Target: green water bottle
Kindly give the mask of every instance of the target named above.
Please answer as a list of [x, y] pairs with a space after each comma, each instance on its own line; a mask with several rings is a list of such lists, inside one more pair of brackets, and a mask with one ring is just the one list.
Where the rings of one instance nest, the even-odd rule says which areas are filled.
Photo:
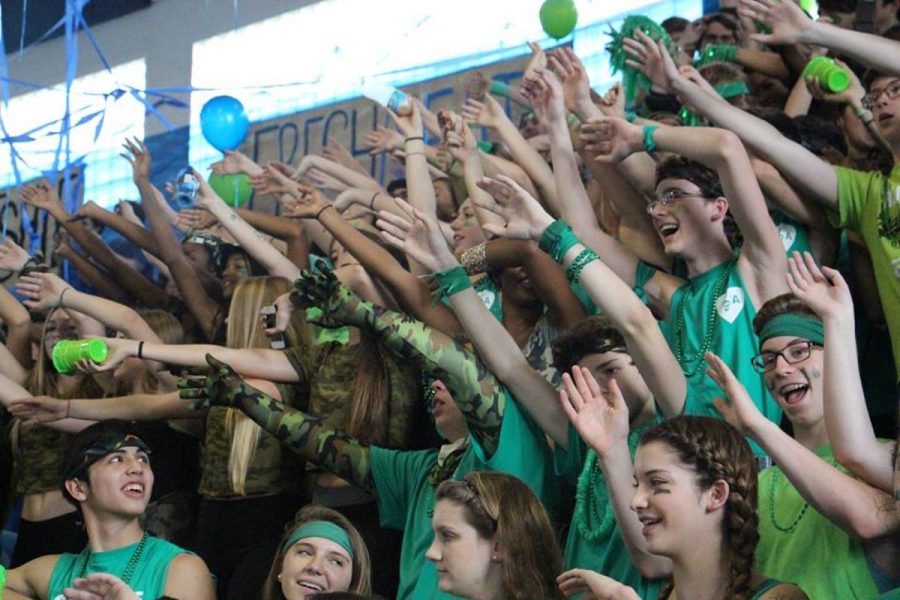
[[107, 345], [102, 339], [83, 339], [79, 340], [60, 340], [53, 348], [51, 355], [52, 363], [59, 374], [71, 374], [75, 372], [75, 365], [77, 361], [87, 359], [98, 364], [104, 363], [110, 353]]

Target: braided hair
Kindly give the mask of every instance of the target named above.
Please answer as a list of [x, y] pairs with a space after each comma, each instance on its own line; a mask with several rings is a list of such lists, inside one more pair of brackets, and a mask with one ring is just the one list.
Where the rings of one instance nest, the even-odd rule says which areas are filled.
[[[724, 480], [730, 486], [722, 525], [725, 551], [729, 560], [729, 584], [725, 597], [744, 600], [750, 597], [753, 574], [754, 554], [759, 537], [757, 510], [757, 466], [751, 449], [741, 434], [725, 422], [716, 418], [693, 416], [681, 416], [666, 421], [646, 431], [641, 437], [640, 445], [656, 442], [664, 443], [675, 451], [680, 461], [694, 470], [698, 487], [702, 490], [708, 489], [718, 480]], [[659, 599], [668, 598], [674, 585], [670, 583], [660, 594]]]

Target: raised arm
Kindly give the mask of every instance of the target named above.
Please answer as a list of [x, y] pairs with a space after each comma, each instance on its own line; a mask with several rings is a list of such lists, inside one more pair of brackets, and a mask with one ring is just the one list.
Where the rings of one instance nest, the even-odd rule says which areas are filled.
[[114, 230], [130, 242], [147, 252], [155, 256], [159, 256], [160, 252], [157, 242], [151, 231], [119, 214], [101, 208], [92, 202], [87, 202], [79, 209], [78, 216], [85, 216]]
[[766, 25], [772, 32], [767, 34], [763, 33], [753, 34], [752, 39], [768, 44], [809, 44], [827, 47], [841, 55], [848, 56], [878, 70], [900, 76], [900, 42], [881, 36], [859, 32], [820, 21], [813, 21], [795, 2], [779, 2], [775, 0], [740, 0], [739, 7], [740, 13]]
[[77, 270], [85, 283], [100, 294], [108, 298], [123, 302], [128, 302], [132, 300], [128, 293], [107, 273], [73, 248], [69, 243], [67, 233], [61, 232], [54, 254], [57, 259], [66, 259]]
[[299, 177], [303, 176], [308, 173], [311, 169], [316, 169], [339, 180], [349, 187], [358, 187], [374, 191], [382, 190], [380, 184], [367, 174], [364, 174], [333, 161], [317, 155], [306, 155], [301, 161], [296, 170], [294, 176]]
[[311, 243], [303, 228], [298, 226], [294, 221], [286, 217], [239, 208], [234, 211], [254, 228], [286, 243], [285, 256], [296, 266], [301, 269], [308, 268], [309, 264], [309, 252]]
[[315, 463], [362, 489], [376, 493], [369, 462], [369, 447], [342, 432], [326, 426], [322, 420], [288, 406], [281, 401], [255, 388], [241, 378], [226, 364], [209, 357], [212, 373], [205, 381], [183, 380], [179, 382], [182, 398], [198, 403], [229, 406], [241, 410], [267, 432], [275, 436], [285, 446], [311, 462]]
[[124, 156], [133, 167], [133, 179], [140, 192], [146, 213], [159, 247], [160, 256], [169, 268], [171, 273], [183, 295], [186, 304], [209, 340], [213, 338], [216, 326], [216, 320], [221, 308], [217, 302], [207, 294], [193, 268], [185, 256], [182, 248], [175, 236], [161, 206], [164, 201], [158, 191], [149, 181], [150, 163], [151, 158], [149, 152], [143, 143], [136, 140], [126, 142]]
[[889, 495], [865, 483], [838, 470], [795, 440], [760, 413], [743, 386], [724, 362], [709, 352], [706, 357], [711, 367], [706, 371], [726, 393], [728, 400], [716, 399], [716, 406], [730, 424], [756, 441], [776, 463], [805, 500], [819, 512], [852, 536], [868, 541], [900, 529], [900, 518]]
[[838, 461], [865, 481], [887, 493], [893, 492], [892, 444], [883, 444], [877, 440], [868, 414], [859, 371], [852, 297], [845, 281], [838, 271], [827, 267], [819, 268], [809, 252], [802, 258], [796, 253], [790, 260], [791, 271], [787, 281], [791, 292], [811, 308], [823, 321], [825, 337], [824, 358], [824, 406], [826, 427], [834, 454]]
[[[27, 309], [4, 287], [0, 286], [0, 318], [6, 327], [6, 347], [18, 363], [25, 366], [31, 366], [31, 321]], [[13, 243], [8, 237], [4, 242], [4, 246]]]
[[411, 361], [431, 372], [444, 382], [467, 421], [470, 432], [479, 442], [487, 454], [492, 455], [497, 446], [506, 399], [506, 395], [500, 383], [462, 343], [406, 315], [397, 313], [362, 300], [337, 282], [330, 273], [306, 274], [294, 284], [298, 299], [294, 303], [318, 306], [336, 322], [365, 328], [377, 335], [388, 348], [403, 360]]
[[416, 257], [438, 277], [449, 274], [453, 269], [460, 283], [448, 291], [450, 303], [459, 320], [489, 371], [501, 380], [546, 433], [564, 448], [568, 447], [567, 423], [564, 415], [555, 401], [555, 391], [542, 375], [533, 369], [510, 334], [488, 310], [477, 294], [441, 235], [440, 230], [435, 220], [409, 207], [409, 221], [397, 220], [388, 231], [388, 238]]

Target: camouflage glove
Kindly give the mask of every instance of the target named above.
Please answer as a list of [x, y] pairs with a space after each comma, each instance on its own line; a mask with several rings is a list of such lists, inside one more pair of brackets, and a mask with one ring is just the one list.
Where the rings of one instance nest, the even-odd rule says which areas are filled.
[[210, 374], [204, 378], [180, 378], [177, 384], [180, 399], [191, 401], [190, 408], [194, 410], [206, 410], [213, 406], [231, 407], [241, 409], [243, 399], [252, 394], [259, 394], [260, 392], [248, 384], [227, 364], [214, 358], [211, 354], [207, 354], [206, 358], [211, 370]]
[[313, 322], [320, 326], [334, 328], [348, 324], [345, 317], [352, 312], [352, 307], [359, 298], [339, 281], [331, 270], [323, 270], [319, 272], [304, 270], [301, 275], [294, 283], [293, 291], [290, 297], [294, 306], [307, 308], [314, 307], [322, 310], [322, 315], [315, 318]]

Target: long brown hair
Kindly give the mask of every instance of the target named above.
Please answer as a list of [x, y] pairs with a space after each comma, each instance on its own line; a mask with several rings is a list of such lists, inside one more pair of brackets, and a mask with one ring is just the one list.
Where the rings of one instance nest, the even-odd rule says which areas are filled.
[[41, 335], [38, 348], [38, 354], [33, 367], [28, 373], [23, 387], [35, 396], [42, 395], [47, 395], [59, 398], [100, 398], [103, 394], [103, 389], [96, 381], [93, 375], [87, 374], [79, 374], [75, 375], [79, 380], [77, 385], [72, 389], [66, 392], [62, 392], [59, 387], [59, 375], [47, 355], [46, 339], [48, 327], [54, 315], [59, 314], [69, 315], [64, 309], [57, 308], [48, 313], [41, 329]]
[[466, 521], [486, 540], [495, 539], [502, 555], [503, 597], [516, 600], [545, 599], [562, 599], [563, 595], [558, 589], [556, 578], [562, 570], [562, 556], [555, 534], [543, 505], [528, 486], [516, 477], [500, 472], [478, 471], [467, 474], [462, 481], [447, 480], [441, 483], [436, 492], [436, 501], [446, 500], [454, 502], [462, 508]]
[[[708, 490], [717, 480], [723, 480], [729, 484], [729, 494], [722, 523], [723, 549], [729, 564], [729, 586], [724, 598], [746, 600], [751, 594], [755, 550], [759, 539], [757, 509], [757, 466], [750, 446], [738, 431], [722, 420], [708, 417], [680, 416], [668, 420], [646, 431], [640, 438], [640, 446], [659, 441], [674, 450], [680, 461], [696, 472], [696, 483], [700, 490]], [[657, 597], [661, 600], [671, 595], [674, 584], [668, 584]]]
[[278, 577], [281, 570], [287, 548], [282, 548], [290, 536], [301, 524], [313, 521], [326, 521], [336, 524], [347, 532], [353, 552], [353, 566], [352, 575], [349, 591], [365, 595], [371, 594], [371, 563], [367, 547], [360, 533], [344, 515], [330, 508], [314, 505], [309, 505], [298, 511], [292, 523], [288, 525], [279, 543], [279, 549], [272, 563], [260, 595], [260, 600], [286, 600], [282, 592]]

